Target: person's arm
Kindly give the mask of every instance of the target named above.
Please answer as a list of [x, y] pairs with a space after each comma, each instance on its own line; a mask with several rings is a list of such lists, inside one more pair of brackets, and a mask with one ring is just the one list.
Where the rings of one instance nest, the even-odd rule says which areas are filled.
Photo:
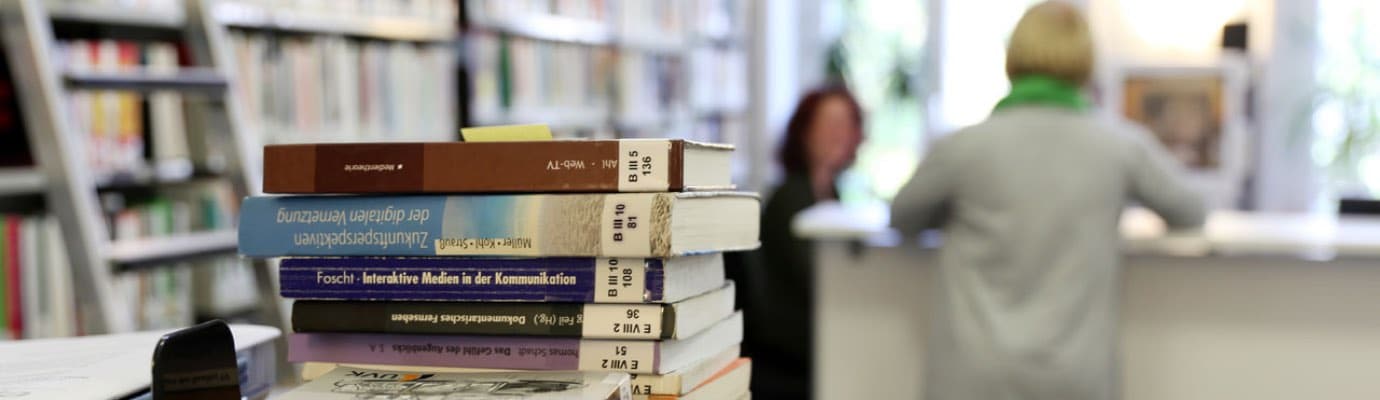
[[961, 169], [957, 163], [950, 137], [936, 141], [933, 147], [926, 155], [911, 177], [894, 198], [891, 207], [891, 226], [906, 235], [913, 235], [925, 229], [938, 227], [945, 222], [950, 211], [950, 198]]
[[1170, 228], [1191, 228], [1201, 226], [1206, 218], [1205, 202], [1201, 194], [1189, 185], [1183, 175], [1182, 166], [1157, 142], [1150, 138], [1149, 133], [1137, 129], [1131, 153], [1130, 178], [1130, 197], [1160, 215]]

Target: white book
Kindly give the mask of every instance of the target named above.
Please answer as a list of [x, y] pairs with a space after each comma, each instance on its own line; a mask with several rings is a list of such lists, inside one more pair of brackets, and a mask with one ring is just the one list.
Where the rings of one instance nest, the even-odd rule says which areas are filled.
[[44, 280], [39, 277], [43, 273], [39, 260], [40, 216], [28, 216], [21, 220], [19, 229], [18, 248], [20, 276], [20, 287], [23, 327], [22, 338], [26, 339], [43, 337], [46, 333], [44, 321], [44, 314], [41, 310], [42, 296], [42, 284]]
[[[185, 171], [177, 175], [189, 174], [192, 168], [186, 134], [186, 123], [184, 118], [182, 96], [175, 91], [159, 91], [148, 95], [151, 138], [152, 137], [153, 157], [159, 170], [170, 170]], [[147, 68], [150, 73], [161, 74], [173, 74], [179, 70], [176, 47], [169, 43], [149, 43], [146, 50]]]
[[66, 337], [76, 335], [76, 306], [75, 293], [73, 287], [71, 266], [67, 257], [67, 249], [64, 242], [60, 225], [56, 218], [49, 217], [44, 219], [43, 234], [44, 238], [43, 263], [43, 270], [49, 274], [46, 289], [47, 301], [51, 306], [51, 314], [52, 326], [51, 337]]
[[[751, 360], [746, 358], [740, 358], [721, 370], [717, 371], [711, 379], [696, 387], [690, 392], [676, 396], [657, 396], [657, 398], [672, 398], [680, 400], [714, 400], [739, 398], [749, 392], [751, 376]], [[635, 400], [650, 400], [653, 395], [634, 395]]]
[[338, 93], [341, 98], [340, 104], [341, 134], [353, 141], [362, 140], [359, 115], [361, 111], [359, 98], [360, 94], [360, 45], [358, 41], [343, 41], [340, 50], [338, 66], [339, 70], [338, 83]]
[[[632, 374], [631, 387], [633, 396], [664, 395], [677, 396], [687, 394], [708, 381], [718, 373], [739, 359], [740, 347], [736, 346], [686, 367], [662, 375], [644, 374]], [[414, 372], [432, 372], [469, 373], [486, 372], [512, 372], [512, 370], [478, 369], [474, 368], [454, 368], [419, 366], [370, 364], [308, 362], [303, 364], [301, 376], [304, 381], [312, 381], [337, 368], [375, 369]]]

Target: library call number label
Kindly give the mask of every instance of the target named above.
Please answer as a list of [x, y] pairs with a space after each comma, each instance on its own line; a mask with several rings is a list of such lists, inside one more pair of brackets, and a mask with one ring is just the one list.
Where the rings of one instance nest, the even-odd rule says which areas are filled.
[[640, 303], [644, 302], [646, 267], [646, 260], [639, 258], [596, 258], [597, 272], [595, 286], [595, 303]]
[[649, 192], [666, 191], [669, 187], [669, 158], [671, 147], [671, 142], [666, 140], [621, 140], [619, 144], [619, 157], [621, 166], [619, 171], [618, 188], [619, 192]]
[[579, 353], [579, 370], [586, 371], [620, 371], [634, 373], [654, 373], [655, 347], [657, 343], [653, 341], [639, 342], [611, 341], [598, 341], [586, 340], [581, 342]]
[[636, 305], [616, 304], [592, 304], [584, 306], [585, 318], [582, 327], [582, 335], [586, 337], [602, 337], [652, 339], [660, 339], [662, 332], [662, 306], [658, 304], [640, 304]]

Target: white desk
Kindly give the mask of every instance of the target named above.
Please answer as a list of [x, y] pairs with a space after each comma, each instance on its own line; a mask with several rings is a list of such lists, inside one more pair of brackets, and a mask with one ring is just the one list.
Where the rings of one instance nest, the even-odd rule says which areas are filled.
[[[1167, 235], [1156, 216], [1133, 210], [1122, 221], [1128, 252], [1122, 304], [1124, 399], [1133, 400], [1304, 399], [1380, 399], [1380, 219], [1214, 212], [1202, 231]], [[801, 214], [795, 226], [799, 234], [818, 240], [816, 344], [816, 392], [819, 399], [917, 399], [921, 390], [923, 345], [934, 252], [884, 229], [885, 213], [821, 209]]]

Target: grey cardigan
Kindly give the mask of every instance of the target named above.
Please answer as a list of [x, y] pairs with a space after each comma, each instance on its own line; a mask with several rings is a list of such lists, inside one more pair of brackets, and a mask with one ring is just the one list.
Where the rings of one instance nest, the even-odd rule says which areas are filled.
[[1204, 200], [1186, 185], [1175, 162], [1143, 128], [1111, 121], [1083, 112], [1037, 106], [1019, 106], [997, 111], [987, 121], [939, 139], [892, 203], [892, 226], [909, 235], [934, 226], [944, 231], [926, 351], [926, 400], [963, 400], [1044, 399], [1057, 400], [1112, 399], [1120, 397], [1117, 354], [1120, 262], [1118, 218], [1126, 204], [1136, 201], [1161, 215], [1171, 227], [1198, 226], [1205, 219]]

